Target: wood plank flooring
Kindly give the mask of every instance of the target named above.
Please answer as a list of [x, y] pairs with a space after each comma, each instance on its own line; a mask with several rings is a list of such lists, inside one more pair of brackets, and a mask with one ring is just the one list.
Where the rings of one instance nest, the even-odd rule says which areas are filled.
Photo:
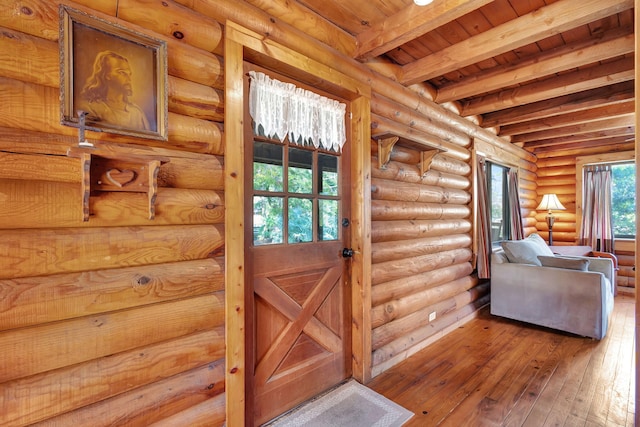
[[523, 426], [532, 427], [555, 426], [634, 426], [635, 376], [635, 316], [635, 297], [620, 295], [616, 298], [614, 313], [608, 334], [601, 342], [489, 315], [488, 306], [482, 309], [479, 316], [395, 367], [373, 379], [368, 386], [416, 414], [405, 426]]

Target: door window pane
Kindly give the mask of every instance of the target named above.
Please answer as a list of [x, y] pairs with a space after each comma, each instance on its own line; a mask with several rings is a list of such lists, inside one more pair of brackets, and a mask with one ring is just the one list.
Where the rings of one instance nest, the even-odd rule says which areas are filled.
[[324, 195], [338, 196], [338, 157], [321, 153], [318, 155], [319, 181], [318, 190], [319, 194]]
[[253, 225], [254, 245], [277, 244], [283, 243], [283, 197], [253, 196]]
[[289, 150], [288, 175], [288, 192], [295, 193], [310, 194], [313, 190], [313, 152], [296, 148], [290, 147]]
[[313, 203], [311, 199], [297, 198], [291, 197], [288, 202], [288, 243], [292, 243], [311, 242], [313, 239]]
[[325, 200], [321, 199], [318, 201], [319, 205], [319, 226], [318, 239], [323, 241], [334, 240], [338, 240], [339, 235], [338, 222], [339, 214], [338, 209], [339, 205], [337, 200]]
[[254, 142], [253, 183], [254, 190], [264, 191], [283, 192], [283, 147], [275, 144], [257, 141]]

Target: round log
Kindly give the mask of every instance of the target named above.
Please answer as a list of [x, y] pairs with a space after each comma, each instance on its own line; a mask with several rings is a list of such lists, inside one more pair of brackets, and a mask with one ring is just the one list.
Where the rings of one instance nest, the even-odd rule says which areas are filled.
[[372, 227], [371, 236], [372, 242], [390, 241], [397, 240], [406, 240], [416, 238], [434, 236], [443, 236], [468, 232], [472, 229], [470, 220], [460, 219], [456, 220], [450, 219], [448, 220], [424, 220], [412, 221], [408, 220], [396, 221], [372, 221]]
[[185, 116], [169, 113], [169, 120], [168, 137], [174, 146], [187, 149], [199, 145], [203, 148], [201, 152], [220, 155], [224, 154], [224, 143], [220, 126], [216, 123]]
[[0, 76], [24, 81], [30, 83], [57, 88], [60, 86], [60, 64], [58, 43], [9, 29], [3, 29], [0, 33], [0, 54], [2, 58], [11, 58], [0, 62]]
[[168, 53], [168, 74], [218, 89], [224, 90], [224, 72], [223, 61], [219, 56], [177, 41], [170, 40], [167, 47]]
[[527, 190], [535, 191], [537, 187], [537, 185], [535, 181], [531, 181], [522, 179], [519, 179], [519, 188]]
[[424, 307], [428, 307], [453, 297], [458, 294], [468, 290], [477, 284], [477, 280], [474, 280], [470, 275], [462, 278], [437, 286], [394, 300], [389, 301], [381, 305], [373, 306], [371, 313], [371, 322], [373, 330], [395, 319], [406, 316]]
[[207, 86], [169, 75], [168, 82], [168, 110], [175, 113], [200, 119], [220, 122], [224, 122], [224, 96], [223, 91]]
[[538, 170], [547, 168], [564, 167], [570, 167], [572, 166], [575, 171], [576, 160], [575, 156], [561, 156], [557, 157], [542, 159], [538, 159], [537, 163], [538, 167]]
[[372, 159], [372, 175], [373, 177], [404, 182], [422, 183], [429, 185], [435, 185], [447, 188], [462, 189], [468, 189], [472, 186], [470, 180], [466, 177], [456, 175], [433, 170], [429, 170], [424, 176], [421, 176], [418, 167], [414, 165], [409, 165], [404, 163], [391, 161], [386, 165], [385, 169], [380, 169], [376, 167], [377, 163], [377, 156]]
[[[59, 38], [59, 13], [58, 11], [59, 1], [43, 0], [29, 0], [18, 3], [7, 1], [0, 2], [0, 26], [18, 31], [48, 40], [57, 42]], [[98, 11], [112, 16], [116, 16], [116, 2], [112, 0], [74, 0], [75, 5], [83, 5], [91, 8], [92, 11]]]
[[519, 194], [520, 199], [538, 199], [538, 195], [537, 191], [533, 191], [521, 188], [520, 187]]
[[161, 166], [158, 175], [158, 187], [166, 187], [192, 189], [215, 190], [220, 191], [224, 190], [224, 160], [222, 156], [202, 155], [202, 158], [181, 158], [173, 157], [170, 162]]
[[390, 300], [399, 298], [425, 289], [429, 287], [435, 286], [467, 276], [472, 273], [473, 268], [469, 262], [458, 264], [443, 266], [427, 272], [378, 284], [372, 287], [372, 307], [382, 304]]
[[142, 26], [166, 37], [174, 39], [212, 53], [218, 49], [222, 39], [222, 26], [216, 21], [179, 4], [161, 0], [118, 0], [117, 5], [117, 16], [122, 20]]
[[[530, 171], [525, 169], [520, 169], [518, 173], [519, 179], [519, 180], [523, 180], [532, 182], [536, 182], [537, 178], [537, 165], [535, 171], [535, 172]], [[522, 160], [521, 163], [523, 162]]]
[[[435, 306], [429, 306], [384, 324], [376, 328], [372, 332], [372, 348], [375, 350], [409, 333], [417, 328], [421, 327], [430, 323], [428, 315], [434, 311]], [[488, 290], [488, 284], [476, 285], [478, 281], [476, 277], [469, 276], [467, 279], [472, 283], [469, 285], [462, 285], [461, 288], [469, 287], [469, 292], [463, 289], [461, 296], [468, 301], [477, 299], [479, 295], [485, 295]], [[460, 305], [460, 301], [456, 301], [456, 305]]]
[[538, 187], [546, 187], [556, 185], [571, 185], [575, 187], [576, 183], [576, 178], [575, 173], [571, 175], [559, 175], [546, 177], [542, 177], [538, 178]]
[[[58, 89], [37, 85], [0, 77], [0, 102], [3, 114], [0, 114], [0, 126], [71, 136], [78, 136], [77, 128], [60, 124], [60, 112], [59, 93]], [[180, 115], [173, 113], [169, 113], [168, 134], [168, 142], [142, 138], [135, 138], [135, 143], [139, 144], [166, 147], [177, 147], [189, 151], [216, 154], [223, 154], [222, 134], [219, 127], [215, 123]], [[102, 132], [87, 131], [86, 138], [92, 140], [119, 142], [130, 145], [133, 137]], [[26, 104], [30, 108], [23, 108]]]
[[390, 100], [374, 92], [373, 91], [371, 102], [371, 112], [391, 120], [399, 122], [407, 126], [412, 127], [448, 142], [453, 143], [462, 147], [469, 147], [471, 144], [471, 138], [467, 135], [455, 129], [437, 122], [404, 106]]
[[372, 200], [371, 205], [371, 216], [374, 221], [387, 220], [426, 220], [449, 219], [461, 219], [468, 218], [472, 212], [468, 206], [460, 205], [444, 205], [432, 203], [400, 202]]
[[539, 168], [537, 173], [538, 179], [544, 177], [548, 177], [568, 175], [575, 175], [575, 162], [573, 165], [565, 166], [549, 167]]
[[461, 247], [469, 247], [471, 244], [471, 237], [467, 234], [457, 234], [457, 235], [430, 237], [425, 238], [399, 241], [381, 242], [372, 244], [372, 262], [373, 264], [392, 260], [433, 253], [454, 249]]
[[490, 302], [490, 295], [487, 294], [464, 306], [460, 307], [455, 306], [455, 300], [451, 310], [451, 303], [447, 304], [440, 303], [437, 308], [443, 307], [443, 311], [437, 311], [439, 320], [436, 320], [438, 327], [430, 324], [417, 328], [405, 335], [374, 351], [372, 355], [372, 364], [375, 370], [380, 365], [396, 357], [402, 358], [406, 357], [403, 352], [420, 343], [458, 320], [475, 312], [481, 307]]
[[374, 140], [376, 135], [380, 135], [389, 133], [400, 136], [419, 144], [423, 144], [426, 149], [438, 149], [446, 152], [448, 156], [461, 160], [467, 161], [471, 158], [469, 150], [425, 133], [410, 127], [371, 113], [371, 133]]
[[464, 248], [451, 250], [437, 253], [411, 257], [404, 259], [385, 262], [372, 265], [372, 285], [418, 274], [438, 268], [444, 265], [450, 265], [467, 262], [471, 259], [472, 254], [470, 249]]
[[426, 203], [438, 203], [465, 204], [469, 203], [471, 199], [471, 195], [466, 191], [433, 186], [399, 182], [374, 178], [371, 185], [372, 198], [382, 200], [419, 202]]
[[575, 184], [573, 185], [556, 185], [538, 186], [537, 192], [541, 200], [544, 194], [553, 193], [557, 195], [575, 195], [576, 191]]

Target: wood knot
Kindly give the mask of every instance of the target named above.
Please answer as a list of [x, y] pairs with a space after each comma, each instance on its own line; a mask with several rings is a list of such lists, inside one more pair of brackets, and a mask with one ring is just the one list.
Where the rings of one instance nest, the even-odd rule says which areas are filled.
[[20, 10], [22, 14], [28, 15], [32, 15], [33, 13], [32, 9], [26, 6], [22, 6]]
[[234, 374], [238, 372], [238, 368], [237, 367], [233, 367], [230, 371], [231, 374]]
[[142, 276], [137, 279], [137, 284], [142, 285], [146, 285], [151, 282], [151, 279], [149, 277], [145, 276]]
[[212, 203], [210, 203], [205, 205], [205, 208], [211, 210], [216, 208], [216, 205]]
[[184, 38], [184, 33], [183, 33], [180, 31], [175, 31], [174, 30], [173, 35], [176, 39], [180, 39], [180, 40]]

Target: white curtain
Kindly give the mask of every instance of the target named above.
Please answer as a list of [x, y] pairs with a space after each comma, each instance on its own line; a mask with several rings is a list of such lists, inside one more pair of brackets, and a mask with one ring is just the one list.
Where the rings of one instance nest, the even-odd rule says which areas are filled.
[[249, 106], [250, 113], [255, 123], [256, 132], [261, 125], [266, 136], [276, 138], [282, 141], [287, 135], [291, 143], [299, 145], [312, 145], [317, 148], [340, 152], [346, 140], [345, 119], [346, 105], [335, 100], [324, 97], [291, 84], [275, 80], [260, 72], [250, 71], [251, 81], [250, 85]]

